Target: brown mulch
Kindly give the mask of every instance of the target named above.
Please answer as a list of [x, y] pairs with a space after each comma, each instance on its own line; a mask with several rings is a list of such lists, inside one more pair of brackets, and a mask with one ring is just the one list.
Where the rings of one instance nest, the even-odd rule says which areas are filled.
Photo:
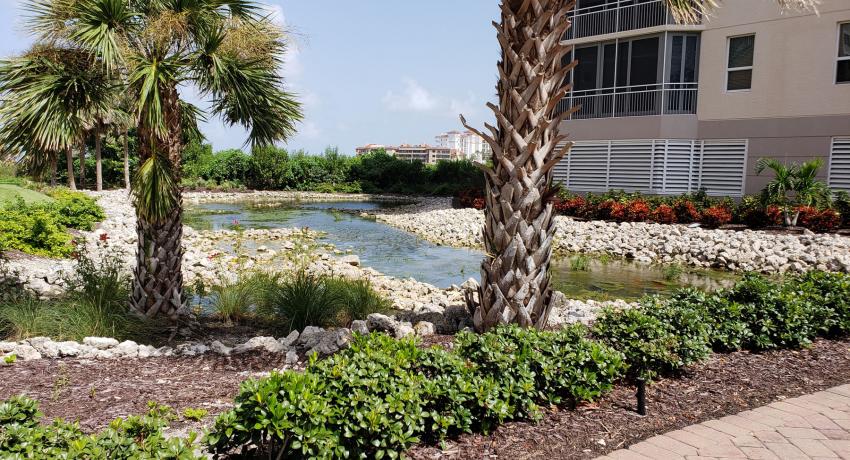
[[[466, 435], [438, 446], [420, 446], [409, 452], [408, 457], [418, 460], [441, 458], [567, 459], [592, 458], [658, 434], [696, 423], [768, 404], [773, 401], [813, 392], [850, 382], [850, 341], [819, 340], [808, 350], [771, 352], [758, 354], [744, 352], [714, 355], [679, 378], [662, 380], [651, 385], [647, 391], [649, 416], [641, 417], [634, 412], [635, 399], [633, 387], [620, 386], [598, 403], [573, 410], [550, 409], [540, 423], [518, 422], [508, 423], [489, 435]], [[16, 394], [25, 394], [41, 401], [41, 407], [48, 420], [57, 417], [79, 421], [85, 430], [100, 429], [115, 417], [145, 413], [149, 401], [170, 405], [180, 412], [187, 407], [207, 409], [211, 414], [203, 421], [209, 425], [213, 415], [229, 408], [241, 381], [282, 366], [284, 357], [279, 355], [248, 355], [236, 357], [205, 356], [192, 358], [160, 358], [92, 361], [80, 360], [37, 360], [0, 368], [0, 401]], [[199, 427], [197, 423], [179, 420], [174, 424], [178, 430]], [[431, 341], [444, 346], [451, 338], [435, 336]]]

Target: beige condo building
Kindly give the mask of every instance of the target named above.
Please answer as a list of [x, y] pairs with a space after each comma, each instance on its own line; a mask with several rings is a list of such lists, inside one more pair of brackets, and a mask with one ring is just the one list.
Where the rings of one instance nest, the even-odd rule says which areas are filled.
[[556, 167], [555, 178], [573, 191], [600, 191], [618, 189], [658, 194], [676, 194], [705, 188], [710, 194], [733, 196], [756, 193], [769, 178], [755, 175], [755, 163], [762, 157], [771, 157], [790, 162], [818, 158], [824, 159], [823, 179], [836, 189], [850, 190], [850, 0], [823, 0], [817, 12], [781, 12], [775, 0], [724, 0], [720, 9], [697, 25], [680, 25], [674, 21], [661, 0], [578, 0], [573, 16], [573, 26], [564, 39], [575, 47], [571, 56], [580, 62], [570, 77], [575, 89], [560, 105], [560, 110], [581, 106], [561, 127], [575, 143], [571, 153]]

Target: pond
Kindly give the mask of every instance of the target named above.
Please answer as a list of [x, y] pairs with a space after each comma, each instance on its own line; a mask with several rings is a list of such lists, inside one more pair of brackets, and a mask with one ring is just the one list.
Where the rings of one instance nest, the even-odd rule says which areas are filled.
[[[439, 246], [396, 228], [339, 210], [373, 210], [393, 205], [384, 203], [343, 201], [319, 203], [207, 203], [188, 206], [184, 217], [185, 223], [198, 230], [231, 229], [236, 222], [242, 228], [270, 229], [275, 228], [305, 228], [325, 232], [324, 241], [343, 251], [349, 250], [360, 258], [362, 264], [394, 277], [405, 278], [411, 277], [444, 288], [454, 284], [459, 285], [470, 277], [480, 279], [479, 268], [483, 254], [477, 250]], [[624, 260], [575, 256], [554, 260], [551, 271], [554, 288], [563, 292], [570, 298], [604, 300], [615, 299], [636, 300], [647, 294], [664, 294], [683, 286], [690, 286], [711, 290], [730, 285], [736, 278], [734, 273], [640, 264]]]
[[453, 284], [459, 285], [468, 278], [477, 277], [482, 256], [480, 252], [468, 249], [453, 248], [436, 245], [396, 228], [338, 210], [343, 209], [351, 210], [355, 209], [372, 210], [391, 205], [371, 202], [329, 202], [325, 203], [280, 203], [276, 205], [241, 203], [206, 203], [189, 207], [184, 218], [186, 224], [198, 230], [232, 229], [235, 220], [243, 228], [267, 229], [276, 228], [306, 228], [327, 233], [322, 241], [333, 244], [336, 248], [345, 251], [349, 249], [360, 258], [362, 265], [373, 268], [385, 274], [401, 278], [413, 277], [417, 280], [445, 288]]

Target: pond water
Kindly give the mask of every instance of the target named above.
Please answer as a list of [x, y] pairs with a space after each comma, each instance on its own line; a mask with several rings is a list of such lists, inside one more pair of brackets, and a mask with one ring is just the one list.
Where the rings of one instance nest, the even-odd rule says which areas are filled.
[[480, 252], [468, 249], [453, 248], [436, 245], [396, 228], [337, 210], [342, 209], [358, 209], [371, 210], [383, 207], [388, 204], [366, 202], [329, 202], [325, 203], [285, 203], [274, 206], [243, 203], [207, 203], [188, 207], [184, 219], [186, 224], [198, 230], [232, 229], [235, 221], [243, 228], [269, 229], [274, 228], [306, 228], [327, 233], [322, 241], [333, 244], [336, 248], [344, 251], [349, 249], [361, 259], [361, 265], [371, 267], [385, 274], [401, 278], [411, 277], [444, 288], [461, 283], [471, 277], [477, 277], [482, 256]]
[[[410, 277], [444, 288], [454, 284], [458, 285], [470, 277], [478, 279], [482, 253], [474, 250], [435, 245], [416, 236], [387, 225], [344, 212], [339, 210], [372, 210], [393, 205], [370, 202], [293, 203], [207, 203], [189, 206], [184, 216], [185, 224], [199, 230], [231, 229], [236, 222], [242, 228], [270, 229], [275, 228], [307, 228], [327, 233], [322, 241], [333, 244], [338, 250], [349, 250], [359, 256], [362, 264], [389, 275], [402, 278]], [[640, 264], [621, 260], [575, 256], [554, 260], [551, 271], [554, 288], [565, 293], [569, 298], [604, 300], [615, 299], [636, 300], [647, 294], [664, 294], [683, 286], [690, 286], [711, 290], [730, 285], [736, 278], [734, 273]]]

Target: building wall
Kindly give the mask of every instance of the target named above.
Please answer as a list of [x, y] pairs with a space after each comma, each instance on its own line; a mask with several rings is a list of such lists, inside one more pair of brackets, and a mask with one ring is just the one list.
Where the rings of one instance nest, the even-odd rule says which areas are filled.
[[[819, 15], [812, 12], [781, 14], [775, 0], [727, 0], [708, 21], [702, 34], [698, 112], [701, 121], [735, 119], [798, 117], [832, 115], [850, 115], [850, 85], [835, 83], [839, 23], [850, 21], [850, 0], [824, 0], [819, 8]], [[728, 37], [755, 33], [754, 64], [752, 90], [740, 92], [725, 91]]]

